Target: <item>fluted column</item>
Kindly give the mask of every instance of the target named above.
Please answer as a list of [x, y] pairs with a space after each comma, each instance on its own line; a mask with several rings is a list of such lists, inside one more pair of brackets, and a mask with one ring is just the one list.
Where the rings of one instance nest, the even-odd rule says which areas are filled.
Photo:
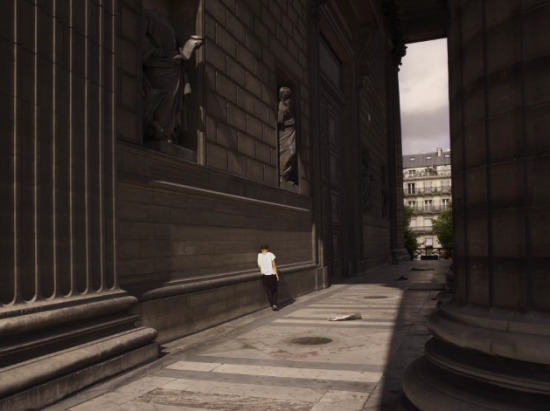
[[[116, 21], [115, 1], [75, 0], [59, 1], [8, 0], [3, 2], [0, 18], [0, 142], [0, 333], [2, 340], [0, 359], [0, 408], [11, 406], [1, 398], [71, 372], [148, 343], [155, 337], [154, 330], [144, 329], [132, 334], [136, 318], [126, 313], [137, 301], [118, 288], [116, 273], [115, 246], [115, 212], [114, 125], [115, 89], [114, 84]], [[102, 337], [102, 345], [64, 360], [55, 356], [55, 351], [92, 343]], [[59, 385], [56, 394], [28, 394], [34, 398], [31, 402], [18, 398], [18, 408], [33, 408], [64, 393]], [[30, 360], [52, 362], [31, 371], [16, 362]], [[110, 343], [107, 338], [120, 332], [125, 332]], [[25, 336], [25, 346], [21, 346], [21, 335]], [[48, 353], [48, 359], [38, 359]]]
[[428, 326], [434, 337], [426, 346], [426, 355], [408, 368], [404, 383], [406, 396], [421, 410], [462, 409], [546, 409], [550, 401], [550, 356], [547, 351], [550, 344], [550, 183], [550, 140], [548, 136], [550, 113], [550, 33], [547, 29], [550, 19], [550, 1], [478, 1], [454, 0], [449, 2], [451, 19], [448, 32], [449, 42], [451, 141], [453, 157], [454, 263], [456, 289], [451, 301], [440, 304], [438, 312], [429, 319]]
[[2, 12], [3, 16], [0, 53], [3, 69], [0, 91], [2, 126], [0, 161], [2, 231], [0, 300], [4, 308], [28, 302], [90, 294], [117, 288], [114, 255], [114, 195], [113, 58], [114, 48], [113, 13], [93, 1], [63, 2], [14, 1], [7, 2]]

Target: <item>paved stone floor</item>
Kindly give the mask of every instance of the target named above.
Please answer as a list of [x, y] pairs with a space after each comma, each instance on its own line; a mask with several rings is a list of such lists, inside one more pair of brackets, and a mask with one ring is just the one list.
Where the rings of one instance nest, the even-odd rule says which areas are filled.
[[[362, 277], [333, 285], [327, 289], [312, 293], [281, 305], [279, 313], [267, 309], [162, 346], [164, 356], [153, 363], [92, 387], [47, 409], [52, 410], [97, 411], [143, 411], [150, 410], [313, 411], [394, 410], [402, 397], [401, 376], [407, 364], [423, 353], [423, 346], [429, 337], [423, 317], [435, 308], [438, 284], [442, 283], [450, 265], [448, 261], [414, 261], [378, 269]], [[328, 321], [329, 316], [360, 313], [362, 318], [345, 321]], [[305, 337], [307, 342], [321, 342], [331, 341], [324, 344], [306, 345], [297, 344], [295, 340]], [[409, 279], [397, 281], [402, 275]]]

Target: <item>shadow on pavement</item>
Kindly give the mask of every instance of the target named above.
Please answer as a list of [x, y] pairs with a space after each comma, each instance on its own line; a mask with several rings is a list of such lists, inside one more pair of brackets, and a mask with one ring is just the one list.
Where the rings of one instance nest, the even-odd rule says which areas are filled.
[[[445, 260], [434, 261], [424, 260], [418, 261], [405, 262], [382, 269], [373, 270], [373, 274], [367, 273], [361, 276], [333, 281], [333, 284], [343, 283], [350, 284], [375, 284], [402, 290], [402, 295], [395, 321], [391, 339], [388, 349], [388, 355], [382, 378], [364, 405], [363, 411], [395, 411], [399, 404], [401, 410], [413, 410], [417, 409], [404, 397], [401, 383], [405, 368], [413, 361], [424, 354], [424, 345], [429, 339], [431, 335], [426, 326], [425, 317], [433, 312], [436, 308], [438, 295], [444, 287], [446, 275], [450, 269], [451, 261]], [[407, 328], [401, 325], [407, 323]]]

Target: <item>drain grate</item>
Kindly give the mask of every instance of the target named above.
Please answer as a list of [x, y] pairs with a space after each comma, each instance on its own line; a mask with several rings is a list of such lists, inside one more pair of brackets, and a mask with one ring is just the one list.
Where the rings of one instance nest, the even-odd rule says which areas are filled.
[[376, 296], [366, 296], [363, 298], [368, 299], [385, 299], [389, 297], [387, 296], [378, 296], [374, 295]]
[[332, 342], [332, 339], [321, 337], [299, 337], [301, 338], [296, 338], [291, 341], [291, 343], [295, 344], [304, 345], [320, 345], [327, 344]]

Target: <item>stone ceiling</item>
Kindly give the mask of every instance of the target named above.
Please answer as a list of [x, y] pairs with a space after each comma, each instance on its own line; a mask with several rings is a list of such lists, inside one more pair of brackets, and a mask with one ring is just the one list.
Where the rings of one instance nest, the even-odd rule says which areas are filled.
[[446, 0], [395, 0], [397, 7], [397, 16], [400, 21], [400, 27], [403, 33], [405, 43], [410, 43], [438, 39], [446, 36], [446, 25], [447, 19]]
[[[399, 28], [403, 35], [403, 39], [404, 43], [411, 43], [442, 38], [446, 36], [446, 23], [447, 17], [446, 4], [446, 0], [393, 0], [396, 6], [397, 19], [401, 22]], [[349, 0], [349, 1], [358, 19], [365, 22], [371, 20], [373, 16], [370, 0]]]

